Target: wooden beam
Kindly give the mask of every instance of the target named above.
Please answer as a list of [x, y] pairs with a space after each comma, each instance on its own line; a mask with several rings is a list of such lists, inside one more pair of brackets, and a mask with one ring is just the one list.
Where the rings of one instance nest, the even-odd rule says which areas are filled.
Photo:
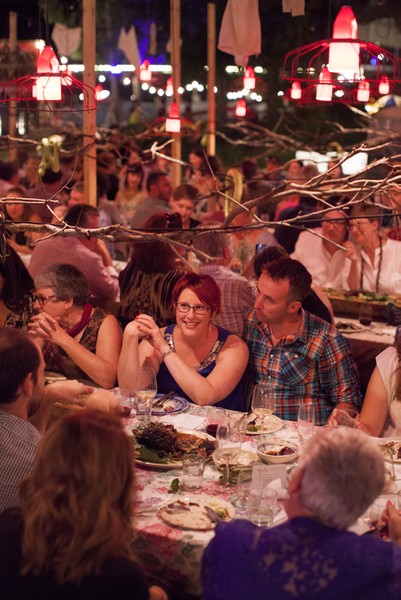
[[[85, 67], [83, 75], [83, 80], [85, 84], [95, 88], [96, 82], [95, 70], [96, 50], [96, 0], [83, 0], [83, 63]], [[96, 147], [94, 143], [85, 153], [84, 158], [84, 190], [86, 202], [93, 206], [97, 205], [96, 164]], [[83, 116], [83, 122], [84, 144], [87, 144], [95, 140], [96, 126], [96, 110], [84, 111]]]

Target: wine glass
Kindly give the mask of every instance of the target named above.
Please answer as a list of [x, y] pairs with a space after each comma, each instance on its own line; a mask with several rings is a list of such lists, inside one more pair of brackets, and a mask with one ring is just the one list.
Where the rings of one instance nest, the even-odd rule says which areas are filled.
[[225, 410], [222, 408], [212, 406], [208, 408], [205, 426], [206, 433], [214, 437], [216, 437], [217, 430], [220, 425], [226, 425], [227, 416]]
[[149, 415], [147, 420], [151, 419], [150, 418], [149, 404], [152, 405], [157, 392], [157, 386], [156, 375], [154, 369], [150, 367], [144, 367], [139, 370], [135, 393], [137, 414], [147, 413]]
[[261, 423], [261, 429], [263, 432], [263, 426], [266, 419], [273, 414], [275, 407], [275, 399], [273, 389], [271, 384], [260, 383], [254, 386], [251, 405], [252, 411]]
[[228, 425], [224, 424], [218, 426], [216, 434], [217, 448], [217, 457], [223, 461], [224, 467], [224, 472], [223, 481], [226, 487], [229, 487], [229, 474], [230, 462], [240, 453], [242, 442], [241, 435], [237, 432], [229, 429]]

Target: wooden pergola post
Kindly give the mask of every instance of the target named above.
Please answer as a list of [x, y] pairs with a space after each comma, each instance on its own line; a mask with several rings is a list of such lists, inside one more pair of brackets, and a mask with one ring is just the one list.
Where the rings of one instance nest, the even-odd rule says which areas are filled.
[[[180, 0], [170, 0], [170, 29], [171, 45], [172, 49], [171, 54], [173, 89], [173, 99], [176, 103], [178, 108], [179, 114], [181, 114], [180, 108], [181, 102], [180, 95], [177, 90], [181, 85], [181, 71], [180, 48]], [[181, 160], [181, 133], [175, 133], [171, 135], [173, 140], [172, 149], [172, 157], [177, 160]], [[173, 163], [172, 172], [172, 182], [174, 187], [178, 186], [181, 182], [182, 172], [181, 164]]]
[[[95, 70], [96, 48], [96, 0], [83, 0], [83, 63], [85, 67], [83, 74], [83, 80], [85, 84], [95, 88], [96, 82]], [[84, 192], [86, 201], [91, 205], [96, 206], [97, 202], [96, 161], [96, 147], [94, 143], [85, 153], [84, 158]], [[83, 125], [84, 143], [85, 145], [95, 140], [96, 126], [96, 110], [84, 111], [83, 116]]]
[[[9, 12], [9, 44], [11, 52], [17, 50], [17, 13], [13, 12]], [[9, 133], [10, 137], [14, 137], [16, 134], [17, 110], [17, 104], [15, 100], [10, 100], [9, 105]], [[9, 159], [11, 163], [16, 159], [17, 153], [16, 145], [13, 143], [11, 143], [9, 151]]]
[[207, 9], [207, 61], [208, 69], [207, 78], [208, 86], [207, 91], [208, 113], [207, 154], [213, 156], [216, 154], [216, 99], [214, 91], [216, 83], [216, 7], [214, 2], [208, 2]]

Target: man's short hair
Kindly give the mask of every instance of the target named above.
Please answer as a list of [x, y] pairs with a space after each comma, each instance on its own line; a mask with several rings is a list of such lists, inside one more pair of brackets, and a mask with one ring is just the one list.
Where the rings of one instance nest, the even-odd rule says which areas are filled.
[[339, 529], [347, 529], [366, 510], [383, 489], [385, 480], [383, 456], [375, 441], [360, 430], [344, 427], [321, 429], [306, 445], [298, 463], [299, 467], [304, 471], [299, 498], [300, 504], [326, 525]]
[[254, 269], [255, 275], [259, 278], [266, 266], [273, 261], [281, 258], [288, 257], [288, 254], [285, 249], [281, 246], [270, 246], [265, 248], [256, 254], [254, 258]]
[[263, 273], [270, 277], [274, 281], [278, 281], [287, 279], [289, 282], [289, 293], [288, 302], [298, 301], [301, 302], [306, 298], [310, 291], [312, 281], [312, 277], [306, 268], [298, 261], [288, 257], [284, 257], [273, 261], [265, 266]]
[[197, 188], [192, 185], [188, 184], [180, 184], [173, 190], [172, 197], [173, 200], [178, 201], [184, 198], [189, 200], [196, 204], [199, 195]]
[[86, 227], [89, 221], [89, 216], [98, 216], [99, 212], [97, 208], [93, 206], [83, 203], [79, 203], [69, 207], [66, 213], [64, 219], [65, 222], [72, 227], [77, 226], [81, 227]]
[[[224, 258], [224, 250], [229, 247], [228, 237], [226, 233], [219, 231], [205, 231], [205, 232], [194, 237], [192, 244], [194, 249], [198, 250], [214, 258]], [[212, 222], [206, 222], [200, 227], [196, 229], [200, 232], [203, 228], [218, 227], [222, 224], [214, 221]], [[207, 262], [206, 258], [199, 255], [198, 257], [201, 262]]]
[[160, 178], [168, 176], [168, 174], [164, 171], [154, 171], [150, 172], [147, 178], [146, 185], [147, 192], [150, 193], [151, 186], [156, 185], [157, 185], [158, 181]]
[[26, 332], [11, 328], [2, 327], [0, 330], [0, 404], [10, 404], [17, 400], [18, 396], [17, 392], [19, 387], [29, 373], [32, 373], [34, 382], [37, 380], [37, 371], [40, 364], [40, 356], [39, 351], [29, 334]]

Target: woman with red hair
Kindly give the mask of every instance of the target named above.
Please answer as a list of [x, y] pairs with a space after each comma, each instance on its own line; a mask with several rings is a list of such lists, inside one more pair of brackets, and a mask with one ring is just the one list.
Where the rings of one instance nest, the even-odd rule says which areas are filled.
[[244, 398], [239, 383], [247, 365], [249, 353], [247, 346], [239, 336], [213, 324], [213, 319], [220, 307], [220, 290], [211, 276], [188, 273], [181, 278], [174, 287], [172, 300], [175, 310], [176, 324], [160, 329], [150, 315], [139, 314], [125, 329], [122, 349], [118, 369], [118, 378], [120, 386], [135, 391], [140, 367], [153, 367], [157, 373], [158, 389], [161, 393], [173, 391], [199, 405], [215, 405], [236, 410], [245, 410]]

